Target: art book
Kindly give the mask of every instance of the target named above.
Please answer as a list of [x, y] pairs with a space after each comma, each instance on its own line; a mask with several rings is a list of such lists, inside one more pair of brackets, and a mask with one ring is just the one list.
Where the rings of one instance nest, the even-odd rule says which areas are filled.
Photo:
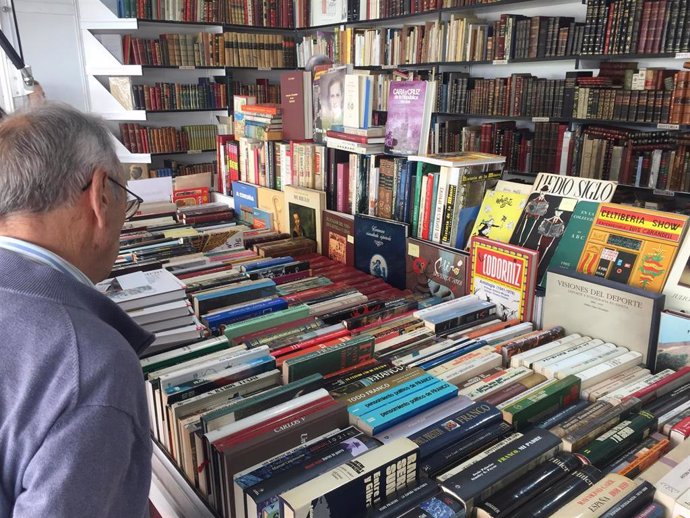
[[430, 297], [437, 297], [444, 300], [462, 297], [468, 293], [466, 278], [469, 255], [464, 251], [455, 250], [425, 241], [408, 238], [407, 243], [406, 266], [406, 288], [414, 292]]
[[257, 207], [272, 214], [272, 228], [281, 233], [287, 233], [289, 228], [286, 226], [285, 217], [285, 196], [283, 192], [265, 187], [257, 187]]
[[326, 193], [322, 191], [299, 187], [289, 185], [285, 187], [285, 202], [287, 209], [284, 216], [284, 225], [289, 229], [288, 232], [293, 238], [300, 237], [305, 237], [317, 242], [317, 252], [322, 254], [322, 245], [321, 214], [326, 209]]
[[280, 74], [281, 107], [283, 114], [283, 120], [290, 122], [283, 125], [283, 139], [287, 141], [309, 139], [313, 138], [313, 108], [311, 72], [305, 71], [290, 71]]
[[528, 195], [495, 190], [486, 192], [476, 220], [471, 235], [487, 238], [502, 243], [508, 243], [511, 237], [527, 201]]
[[544, 190], [530, 194], [522, 214], [517, 224], [509, 243], [539, 252], [539, 260], [537, 278], [539, 283], [541, 283], [561, 238], [565, 233], [566, 228], [577, 202], [576, 198], [571, 198], [548, 194]]
[[567, 334], [578, 333], [590, 336], [622, 346], [642, 354], [642, 360], [650, 369], [654, 369], [659, 331], [659, 320], [663, 305], [664, 296], [659, 294], [570, 270], [557, 269], [548, 272], [542, 327], [562, 326]]
[[[564, 234], [561, 238], [554, 254], [549, 263], [549, 268], [561, 268], [575, 270], [593, 222], [599, 203], [590, 201], [578, 201], [569, 221]], [[543, 284], [544, 278], [541, 279]]]
[[504, 320], [518, 319], [522, 321], [528, 321], [532, 320], [533, 304], [533, 295], [536, 287], [537, 273], [538, 253], [533, 250], [507, 244], [500, 243], [480, 236], [473, 236], [470, 241], [470, 256], [471, 260], [470, 281], [470, 292], [483, 300], [495, 303], [497, 307], [497, 315]]
[[614, 204], [602, 203], [597, 212], [577, 267], [579, 272], [606, 278], [621, 283], [659, 293], [664, 287], [686, 229], [688, 216]]
[[324, 248], [324, 253], [329, 258], [340, 263], [354, 267], [355, 263], [354, 238], [354, 217], [349, 214], [344, 214], [328, 210], [324, 210], [322, 214], [322, 245]]
[[424, 81], [391, 81], [389, 86], [388, 107], [388, 113], [386, 122], [385, 151], [392, 154], [405, 155], [426, 154], [431, 117], [435, 102], [436, 90], [436, 83]]
[[357, 269], [381, 278], [398, 289], [406, 289], [405, 272], [406, 240], [408, 236], [408, 224], [365, 215], [357, 214], [355, 218], [355, 265]]
[[672, 311], [667, 311], [661, 313], [655, 372], [659, 372], [665, 369], [669, 369], [677, 370], [683, 367], [690, 365], [690, 315]]
[[674, 262], [665, 286], [664, 291], [666, 298], [665, 305], [666, 309], [675, 310], [690, 313], [690, 232], [686, 232], [686, 236]]

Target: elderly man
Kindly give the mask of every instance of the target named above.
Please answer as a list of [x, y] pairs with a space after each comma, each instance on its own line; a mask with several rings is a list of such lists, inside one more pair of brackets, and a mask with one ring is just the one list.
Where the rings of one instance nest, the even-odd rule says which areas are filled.
[[140, 518], [148, 515], [147, 502], [151, 473], [151, 447], [143, 381], [137, 357], [154, 338], [135, 324], [120, 308], [92, 287], [109, 274], [118, 250], [119, 232], [126, 217], [135, 214], [140, 200], [125, 191], [122, 169], [112, 146], [107, 128], [97, 119], [61, 105], [44, 104], [29, 111], [4, 118], [0, 124], [0, 327], [3, 335], [0, 345], [0, 518], [60, 518], [97, 517]]

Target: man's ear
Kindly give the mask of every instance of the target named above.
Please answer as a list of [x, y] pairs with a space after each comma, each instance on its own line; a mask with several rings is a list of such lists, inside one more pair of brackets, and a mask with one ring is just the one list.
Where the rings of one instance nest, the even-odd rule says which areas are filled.
[[104, 228], [107, 226], [109, 205], [113, 203], [113, 195], [111, 187], [107, 184], [109, 183], [107, 173], [101, 169], [96, 169], [92, 178], [91, 185], [87, 191], [88, 203], [91, 209], [95, 221], [99, 228]]

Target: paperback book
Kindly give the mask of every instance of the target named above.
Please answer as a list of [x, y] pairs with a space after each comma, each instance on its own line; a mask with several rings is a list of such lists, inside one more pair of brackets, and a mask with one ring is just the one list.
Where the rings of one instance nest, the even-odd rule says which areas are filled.
[[385, 152], [400, 155], [409, 155], [422, 154], [426, 153], [432, 112], [436, 96], [436, 83], [424, 81], [391, 81], [389, 86], [388, 103], [388, 113], [386, 123]]
[[399, 289], [405, 289], [406, 284], [405, 273], [406, 240], [408, 236], [408, 224], [392, 221], [365, 215], [357, 214], [355, 218], [355, 264], [357, 269], [383, 279], [391, 285]]
[[328, 258], [348, 266], [355, 266], [354, 216], [350, 215], [328, 210], [322, 211], [322, 244], [325, 254]]
[[470, 246], [471, 254], [470, 292], [481, 299], [496, 303], [497, 307], [497, 316], [504, 320], [518, 319], [522, 321], [528, 321], [532, 319], [533, 305], [533, 296], [536, 284], [538, 253], [533, 250], [501, 243], [486, 238], [474, 236], [471, 240]]
[[412, 238], [408, 238], [407, 243], [406, 266], [406, 288], [415, 293], [444, 300], [461, 297], [469, 293], [466, 281], [469, 256], [466, 252], [444, 247], [433, 243]]
[[528, 198], [526, 194], [499, 191], [495, 190], [486, 192], [476, 220], [471, 235], [488, 238], [501, 243], [508, 243], [519, 220]]

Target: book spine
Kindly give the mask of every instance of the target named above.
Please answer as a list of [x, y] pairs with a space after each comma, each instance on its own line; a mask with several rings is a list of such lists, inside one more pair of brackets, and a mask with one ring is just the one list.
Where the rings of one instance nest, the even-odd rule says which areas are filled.
[[574, 403], [579, 399], [580, 387], [580, 380], [575, 376], [570, 376], [552, 383], [545, 388], [509, 406], [502, 409], [504, 419], [519, 430], [526, 426], [538, 421], [542, 418]]
[[601, 518], [621, 518], [634, 515], [639, 512], [653, 501], [655, 491], [655, 487], [651, 483], [644, 481], [631, 492], [626, 495], [623, 499], [618, 501], [614, 505], [601, 515]]
[[420, 457], [424, 458], [448, 446], [454, 442], [459, 442], [470, 435], [487, 426], [501, 422], [501, 412], [493, 406], [483, 403], [475, 403], [462, 411], [409, 436], [420, 448]]
[[[424, 375], [416, 377], [397, 386], [374, 395], [373, 397], [359, 398], [359, 402], [348, 406], [348, 411], [352, 417], [357, 417], [366, 414], [402, 397], [406, 394], [420, 391], [430, 385], [436, 384], [441, 380], [429, 375]], [[365, 391], [362, 395], [367, 394]]]

